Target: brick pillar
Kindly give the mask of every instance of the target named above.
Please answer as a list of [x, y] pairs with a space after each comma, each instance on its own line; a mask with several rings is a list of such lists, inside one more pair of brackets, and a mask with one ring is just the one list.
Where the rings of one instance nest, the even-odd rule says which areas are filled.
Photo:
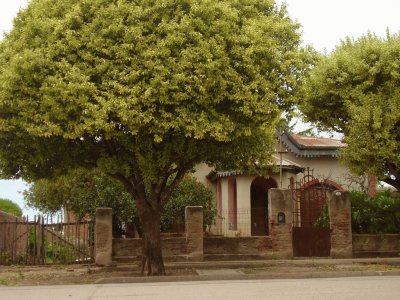
[[[293, 203], [290, 190], [286, 189], [281, 189], [271, 188], [268, 192], [269, 228], [269, 232], [272, 242], [272, 248], [275, 258], [293, 258], [292, 233], [292, 225]], [[285, 219], [284, 223], [282, 222], [278, 223], [278, 217]]]
[[189, 206], [185, 208], [186, 237], [187, 248], [188, 258], [195, 260], [203, 260], [203, 208], [200, 206]]
[[95, 234], [95, 264], [102, 266], [110, 266], [112, 263], [112, 208], [97, 208], [96, 211]]
[[329, 212], [331, 228], [331, 258], [352, 258], [352, 240], [351, 217], [351, 208], [350, 193], [347, 191], [334, 191], [329, 198]]

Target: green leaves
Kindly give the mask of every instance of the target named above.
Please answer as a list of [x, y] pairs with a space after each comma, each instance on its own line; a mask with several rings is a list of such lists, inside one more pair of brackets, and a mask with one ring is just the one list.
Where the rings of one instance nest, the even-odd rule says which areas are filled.
[[352, 216], [352, 228], [354, 233], [382, 234], [387, 233], [398, 233], [400, 230], [400, 198], [391, 197], [390, 192], [380, 192], [375, 197], [371, 198], [367, 195], [360, 192], [351, 192]]
[[[80, 165], [89, 168], [99, 167], [101, 171], [117, 178], [136, 199], [139, 215], [143, 218], [159, 216], [158, 209], [166, 203], [180, 180], [199, 163], [205, 162], [212, 166], [248, 170], [267, 166], [273, 149], [275, 127], [284, 109], [290, 111], [298, 100], [295, 95], [314, 59], [310, 50], [300, 48], [299, 25], [290, 20], [284, 8], [278, 8], [273, 0], [166, 0], [162, 1], [126, 0], [32, 0], [26, 9], [20, 13], [11, 32], [0, 44], [0, 168], [2, 177], [20, 177], [35, 181], [41, 178], [56, 176]], [[164, 273], [160, 266], [158, 274]]]
[[48, 214], [56, 213], [63, 209], [74, 212], [79, 220], [88, 215], [93, 218], [95, 217], [95, 211], [97, 207], [109, 207], [113, 208], [113, 213], [117, 218], [119, 223], [132, 221], [135, 214], [135, 202], [132, 197], [118, 181], [107, 176], [96, 170], [90, 171], [83, 169], [73, 169], [68, 174], [51, 179], [45, 179], [39, 180], [31, 184], [28, 190], [24, 191], [24, 197], [28, 205]]
[[345, 141], [349, 146], [343, 150], [343, 159], [350, 168], [358, 174], [365, 172], [375, 174], [382, 180], [400, 189], [400, 160], [397, 154], [400, 150], [400, 78], [399, 74], [400, 56], [400, 39], [399, 35], [388, 36], [386, 40], [369, 34], [357, 40], [347, 39], [330, 54], [319, 62], [306, 85], [306, 97], [302, 107], [303, 112], [309, 120], [315, 122], [320, 128], [339, 131], [345, 134]]
[[17, 217], [21, 217], [22, 215], [22, 211], [20, 207], [15, 203], [10, 200], [0, 198], [0, 211], [2, 211], [15, 216]]
[[191, 176], [186, 176], [173, 193], [169, 202], [164, 206], [161, 217], [161, 224], [162, 230], [166, 231], [170, 230], [173, 225], [185, 225], [185, 207], [190, 206], [203, 206], [203, 222], [205, 227], [214, 224], [217, 212], [214, 201], [214, 197], [211, 190]]
[[[167, 1], [35, 0], [19, 14], [14, 24], [14, 28], [0, 44], [0, 164], [4, 177], [21, 176], [31, 180], [54, 175], [81, 164], [101, 167], [106, 172], [134, 178], [148, 187], [163, 182], [178, 172], [186, 172], [202, 161], [206, 161], [212, 165], [221, 165], [226, 162], [239, 168], [249, 168], [270, 158], [274, 128], [283, 110], [291, 110], [297, 101], [295, 95], [314, 59], [312, 50], [300, 48], [299, 25], [289, 19], [284, 8], [278, 8], [273, 1], [203, 1], [193, 0]], [[39, 144], [35, 155], [31, 155], [31, 143], [44, 143], [52, 145], [51, 149]], [[66, 154], [64, 159], [57, 149], [57, 143]], [[12, 136], [17, 131], [20, 141], [15, 141]], [[56, 155], [46, 151], [56, 151]]]

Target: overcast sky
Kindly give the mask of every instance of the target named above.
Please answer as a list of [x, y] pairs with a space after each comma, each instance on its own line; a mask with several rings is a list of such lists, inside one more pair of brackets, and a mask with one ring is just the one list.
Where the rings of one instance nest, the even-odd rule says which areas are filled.
[[[387, 28], [392, 33], [396, 33], [400, 32], [400, 0], [290, 0], [286, 0], [290, 16], [302, 25], [303, 41], [314, 46], [319, 51], [331, 52], [338, 43], [347, 36], [358, 37], [370, 31], [375, 33], [380, 36], [385, 37]], [[7, 32], [12, 28], [12, 20], [19, 10], [27, 5], [28, 0], [0, 0], [0, 33]], [[7, 198], [16, 202], [22, 207], [24, 207], [23, 199], [21, 195], [18, 191], [22, 191], [25, 187], [21, 181], [14, 182], [6, 181], [0, 181], [0, 198]], [[25, 208], [23, 213], [29, 213]], [[284, 1], [278, 0], [278, 4]]]

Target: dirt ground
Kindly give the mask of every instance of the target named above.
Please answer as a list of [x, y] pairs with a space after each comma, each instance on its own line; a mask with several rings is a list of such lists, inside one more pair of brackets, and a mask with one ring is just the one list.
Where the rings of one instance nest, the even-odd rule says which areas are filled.
[[[138, 266], [122, 266], [111, 268], [102, 268], [92, 265], [57, 265], [55, 266], [0, 266], [0, 286], [20, 286], [43, 285], [74, 284], [88, 284], [95, 283], [97, 279], [115, 277], [140, 277]], [[375, 271], [382, 271], [382, 272], [395, 270], [400, 271], [400, 265], [376, 264], [345, 264], [342, 265], [304, 266], [275, 265], [258, 268], [235, 268], [240, 274], [257, 275], [280, 273], [321, 272], [333, 273], [338, 272]], [[167, 276], [197, 276], [197, 271], [193, 268], [167, 268]]]
[[[102, 268], [92, 265], [55, 265], [53, 266], [0, 266], [0, 286], [48, 285], [69, 284], [90, 284], [101, 278], [110, 277], [136, 277], [141, 275], [137, 267], [120, 269], [116, 268]], [[187, 276], [196, 274], [194, 270], [190, 269], [175, 269], [173, 270], [167, 270], [167, 276]]]

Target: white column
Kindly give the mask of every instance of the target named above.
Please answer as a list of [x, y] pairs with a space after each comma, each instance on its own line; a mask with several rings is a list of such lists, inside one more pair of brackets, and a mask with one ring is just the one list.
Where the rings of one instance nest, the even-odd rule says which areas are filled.
[[255, 176], [239, 176], [236, 181], [237, 187], [237, 193], [238, 225], [238, 230], [242, 236], [251, 236], [251, 193], [250, 195], [251, 184]]
[[221, 208], [222, 224], [221, 229], [222, 227], [222, 234], [224, 235], [228, 235], [228, 228], [229, 230], [228, 221], [228, 178], [221, 178]]

